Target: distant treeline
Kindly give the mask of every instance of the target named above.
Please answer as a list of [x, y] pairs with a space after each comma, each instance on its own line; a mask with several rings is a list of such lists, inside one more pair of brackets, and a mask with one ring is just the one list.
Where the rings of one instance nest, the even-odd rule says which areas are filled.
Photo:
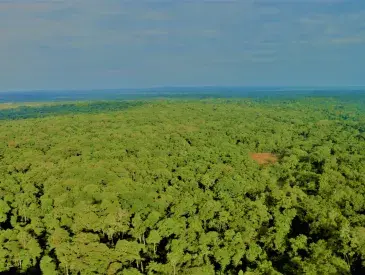
[[90, 113], [97, 113], [122, 110], [131, 107], [139, 106], [144, 103], [141, 101], [111, 101], [107, 102], [103, 102], [75, 103], [48, 105], [32, 107], [34, 106], [21, 106], [16, 108], [0, 110], [0, 120], [11, 120], [33, 118], [40, 118], [48, 116], [59, 115], [73, 114]]
[[[218, 101], [222, 103], [242, 102], [245, 101], [257, 104], [266, 104], [270, 106], [273, 104], [294, 104], [299, 100], [303, 102], [312, 102], [317, 106], [322, 106], [319, 108], [335, 108], [339, 111], [344, 108], [344, 104], [346, 104], [347, 111], [350, 105], [353, 115], [360, 113], [365, 107], [365, 93], [360, 91], [354, 92], [338, 92], [322, 91], [309, 93], [308, 91], [296, 92], [291, 94], [287, 91], [277, 92], [257, 92], [256, 97], [254, 92], [247, 92], [248, 98], [240, 98], [240, 93], [236, 90], [229, 93], [198, 93], [194, 94], [190, 93], [181, 93], [165, 94], [161, 93], [151, 97], [149, 100], [143, 98], [138, 94], [140, 99], [136, 100], [85, 101], [79, 101], [74, 103], [70, 102], [65, 103], [53, 101], [53, 104], [45, 103], [43, 105], [29, 106], [20, 106], [23, 104], [18, 102], [16, 107], [0, 109], [0, 120], [11, 120], [33, 118], [40, 118], [49, 116], [73, 114], [98, 113], [123, 110], [127, 108], [140, 106], [148, 102], [159, 100], [173, 101], [178, 100], [190, 101], [199, 99], [205, 101]], [[343, 115], [342, 119], [349, 119]]]

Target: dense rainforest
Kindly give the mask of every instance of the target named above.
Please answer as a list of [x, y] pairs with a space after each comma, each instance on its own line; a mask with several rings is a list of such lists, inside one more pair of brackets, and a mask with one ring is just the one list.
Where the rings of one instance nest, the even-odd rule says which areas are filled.
[[[49, 116], [84, 113], [88, 114], [112, 111], [118, 111], [132, 107], [141, 105], [143, 101], [95, 101], [97, 102], [90, 101], [92, 102], [62, 103], [52, 103], [54, 104], [47, 103], [30, 103], [27, 105], [16, 104], [0, 104], [0, 120], [11, 120], [31, 118], [40, 118]], [[15, 105], [15, 109], [11, 107]]]
[[0, 273], [5, 274], [175, 274], [195, 275], [207, 274], [365, 274], [365, 110], [361, 100], [345, 101], [329, 98], [305, 98], [285, 100], [217, 99], [191, 100], [158, 100], [130, 103], [113, 103], [113, 108], [101, 108], [100, 112], [89, 111], [82, 106], [74, 113], [64, 110], [58, 115], [53, 114], [50, 106], [45, 106], [48, 115], [42, 118], [29, 118], [39, 114], [39, 106], [1, 110], [0, 133]]

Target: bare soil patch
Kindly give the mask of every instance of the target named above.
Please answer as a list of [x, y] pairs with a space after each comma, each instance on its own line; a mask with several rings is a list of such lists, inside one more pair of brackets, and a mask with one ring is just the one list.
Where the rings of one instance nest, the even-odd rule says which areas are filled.
[[278, 160], [278, 159], [274, 154], [270, 153], [250, 153], [250, 157], [258, 163], [258, 164], [263, 165], [276, 163]]

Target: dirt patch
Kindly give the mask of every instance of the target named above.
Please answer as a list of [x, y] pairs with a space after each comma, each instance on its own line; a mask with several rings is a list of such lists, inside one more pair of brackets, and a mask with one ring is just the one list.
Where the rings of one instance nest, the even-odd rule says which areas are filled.
[[263, 165], [276, 163], [278, 160], [278, 159], [274, 154], [270, 153], [250, 153], [250, 157], [258, 163], [258, 164]]

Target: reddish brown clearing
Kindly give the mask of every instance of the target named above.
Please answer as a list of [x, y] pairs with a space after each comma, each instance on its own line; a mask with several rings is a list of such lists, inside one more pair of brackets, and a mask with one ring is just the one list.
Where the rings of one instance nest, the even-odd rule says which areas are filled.
[[263, 165], [266, 164], [270, 164], [275, 163], [279, 160], [278, 159], [274, 154], [270, 153], [250, 153], [250, 157], [254, 160], [259, 164]]

